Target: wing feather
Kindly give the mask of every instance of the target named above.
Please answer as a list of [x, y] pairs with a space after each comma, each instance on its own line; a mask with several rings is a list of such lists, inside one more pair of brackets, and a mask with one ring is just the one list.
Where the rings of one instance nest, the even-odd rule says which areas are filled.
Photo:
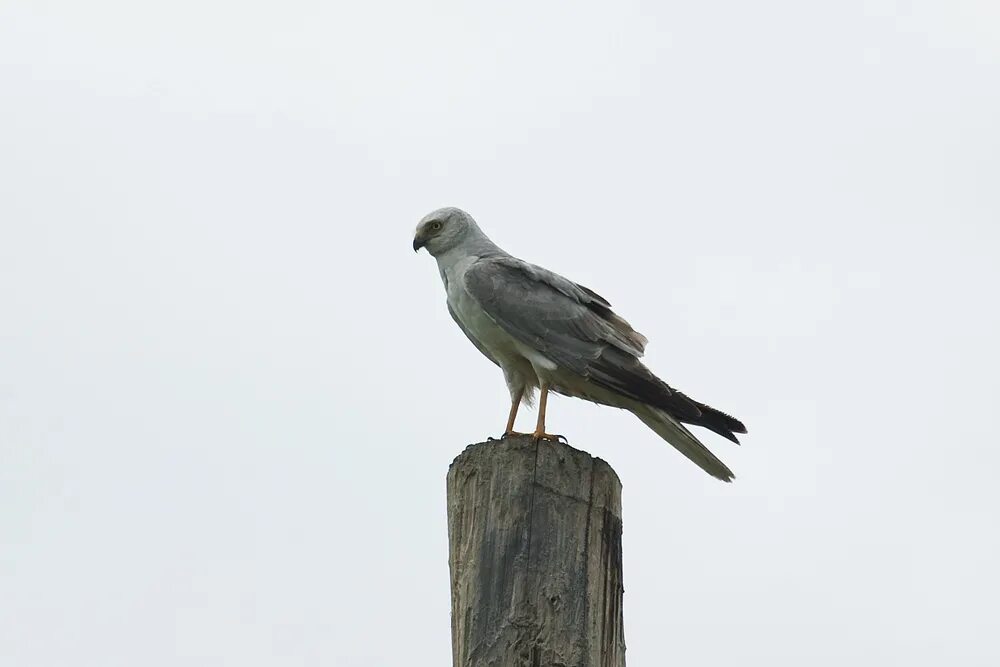
[[695, 403], [660, 380], [637, 359], [643, 352], [646, 340], [611, 310], [608, 302], [591, 291], [554, 273], [511, 257], [493, 257], [479, 260], [465, 272], [465, 287], [492, 320], [509, 334], [563, 367], [606, 389], [668, 411], [680, 418], [697, 419], [702, 413]]

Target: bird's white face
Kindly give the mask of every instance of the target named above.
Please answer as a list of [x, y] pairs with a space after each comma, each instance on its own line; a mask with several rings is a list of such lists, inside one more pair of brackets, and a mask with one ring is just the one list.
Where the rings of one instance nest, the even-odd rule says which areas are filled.
[[433, 257], [458, 245], [466, 234], [469, 227], [466, 217], [459, 209], [446, 208], [434, 211], [423, 218], [417, 226], [413, 241], [414, 252], [424, 247]]

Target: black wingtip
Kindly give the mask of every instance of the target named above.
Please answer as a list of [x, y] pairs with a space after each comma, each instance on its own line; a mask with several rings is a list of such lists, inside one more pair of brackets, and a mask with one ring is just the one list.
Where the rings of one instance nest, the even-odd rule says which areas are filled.
[[724, 437], [737, 445], [741, 445], [739, 440], [734, 433], [730, 432], [724, 432], [720, 431], [715, 431]]
[[701, 417], [689, 421], [682, 419], [688, 423], [706, 428], [722, 436], [738, 445], [741, 444], [735, 433], [746, 434], [747, 430], [743, 423], [727, 414], [702, 403], [696, 401], [694, 402], [701, 411]]

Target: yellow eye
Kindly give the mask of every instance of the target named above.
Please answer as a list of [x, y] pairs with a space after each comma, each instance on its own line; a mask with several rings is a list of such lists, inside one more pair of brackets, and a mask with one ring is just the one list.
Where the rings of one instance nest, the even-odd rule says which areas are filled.
[[434, 231], [438, 231], [442, 229], [442, 224], [440, 221], [436, 221], [431, 224], [431, 229]]

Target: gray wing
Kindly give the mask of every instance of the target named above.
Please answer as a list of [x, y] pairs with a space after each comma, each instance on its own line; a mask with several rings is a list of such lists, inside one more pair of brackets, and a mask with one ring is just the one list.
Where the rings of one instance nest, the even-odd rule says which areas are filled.
[[465, 272], [465, 287], [494, 322], [510, 335], [541, 353], [561, 367], [572, 371], [606, 389], [667, 411], [680, 418], [697, 419], [702, 413], [695, 403], [660, 380], [638, 360], [644, 350], [646, 339], [612, 311], [610, 304], [596, 293], [554, 273], [511, 257], [482, 258]]

